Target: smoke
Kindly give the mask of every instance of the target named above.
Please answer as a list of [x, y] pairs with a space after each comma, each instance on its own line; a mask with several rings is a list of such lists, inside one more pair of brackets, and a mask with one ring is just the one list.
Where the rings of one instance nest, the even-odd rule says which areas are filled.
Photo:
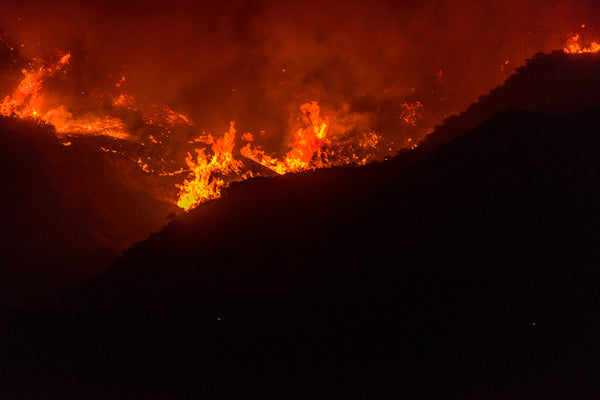
[[[83, 0], [49, 1], [4, 0], [0, 6], [0, 25], [18, 46], [19, 55], [26, 58], [49, 56], [59, 50], [72, 51], [77, 77], [70, 82], [68, 99], [73, 107], [86, 107], [122, 77], [127, 77], [123, 87], [142, 104], [166, 104], [192, 118], [201, 129], [218, 134], [225, 132], [229, 121], [236, 120], [238, 132], [265, 132], [262, 143], [266, 150], [283, 151], [285, 138], [295, 125], [298, 106], [310, 100], [318, 101], [324, 114], [341, 122], [331, 128], [376, 130], [386, 135], [396, 135], [398, 140], [422, 134], [445, 116], [462, 109], [502, 81], [527, 58], [538, 52], [561, 48], [570, 33], [578, 32], [596, 38], [600, 7], [593, 1], [544, 1], [540, 0], [470, 1], [432, 0], [420, 2], [398, 1], [313, 1], [238, 0], [225, 2], [172, 0], [167, 2], [125, 1], [88, 2]], [[425, 117], [416, 128], [405, 127], [399, 117], [400, 107], [405, 101], [418, 101], [424, 105]]]

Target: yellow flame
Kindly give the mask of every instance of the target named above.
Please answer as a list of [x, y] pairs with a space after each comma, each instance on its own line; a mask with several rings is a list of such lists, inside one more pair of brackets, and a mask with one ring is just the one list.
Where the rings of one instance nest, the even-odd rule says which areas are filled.
[[228, 183], [225, 179], [229, 174], [239, 175], [241, 168], [241, 162], [234, 159], [232, 152], [235, 142], [235, 136], [236, 130], [232, 121], [229, 129], [222, 138], [215, 140], [211, 148], [213, 155], [207, 156], [204, 149], [196, 149], [197, 154], [196, 158], [189, 154], [186, 158], [186, 162], [191, 171], [187, 179], [180, 185], [179, 198], [177, 205], [185, 210], [189, 210], [201, 203], [221, 196], [221, 190]]
[[[235, 159], [233, 152], [236, 132], [234, 122], [230, 123], [229, 129], [220, 139], [204, 134], [198, 136], [195, 124], [187, 117], [166, 106], [153, 106], [146, 112], [139, 112], [133, 97], [124, 93], [102, 94], [112, 108], [110, 112], [100, 115], [102, 107], [83, 113], [69, 109], [64, 105], [58, 105], [48, 97], [44, 97], [44, 81], [64, 71], [72, 56], [68, 53], [53, 63], [46, 63], [34, 59], [29, 68], [22, 71], [23, 77], [15, 90], [4, 98], [0, 105], [0, 115], [31, 119], [54, 127], [57, 135], [63, 139], [63, 145], [71, 146], [70, 137], [74, 135], [103, 135], [124, 140], [135, 141], [137, 145], [150, 148], [143, 158], [131, 146], [112, 148], [101, 147], [103, 151], [120, 155], [135, 162], [141, 170], [161, 176], [176, 176], [186, 171], [181, 160], [166, 160], [165, 147], [173, 129], [184, 127], [188, 132], [196, 132], [196, 137], [186, 140], [188, 146], [204, 145], [185, 157], [188, 175], [182, 184], [178, 185], [177, 206], [189, 210], [206, 201], [220, 196], [223, 188], [232, 182], [253, 176], [252, 172], [244, 169], [244, 162]], [[283, 156], [270, 155], [263, 151], [251, 133], [245, 133], [240, 137], [247, 144], [239, 150], [241, 155], [262, 165], [278, 174], [282, 174], [351, 163], [366, 164], [380, 150], [387, 150], [393, 143], [386, 143], [374, 132], [345, 136], [350, 130], [336, 119], [332, 133], [329, 137], [330, 122], [322, 113], [316, 100], [301, 104], [298, 119], [300, 127], [289, 134], [287, 142], [289, 147]], [[404, 103], [399, 116], [409, 125], [414, 126], [424, 113], [421, 102]], [[144, 127], [153, 127], [141, 135], [130, 132], [124, 121], [130, 121], [122, 115], [130, 115], [127, 110], [137, 112]], [[111, 88], [118, 88], [121, 93], [126, 80], [124, 76]]]
[[250, 144], [241, 149], [241, 154], [246, 157], [270, 169], [279, 174], [302, 171], [302, 170], [318, 168], [323, 166], [322, 160], [314, 158], [315, 154], [320, 152], [323, 146], [330, 143], [327, 137], [328, 123], [327, 119], [321, 117], [319, 105], [315, 100], [304, 104], [300, 107], [301, 114], [299, 118], [305, 126], [295, 132], [292, 136], [292, 145], [290, 150], [286, 154], [283, 160], [268, 156], [258, 147], [252, 148]]
[[31, 118], [53, 126], [58, 134], [77, 134], [100, 133], [104, 135], [122, 139], [129, 137], [123, 124], [120, 120], [106, 116], [102, 118], [90, 115], [80, 116], [75, 116], [61, 105], [57, 107], [46, 107], [42, 100], [41, 91], [43, 87], [44, 80], [54, 75], [65, 67], [72, 56], [68, 53], [52, 66], [45, 66], [33, 67], [29, 70], [22, 70], [24, 77], [12, 94], [6, 96], [0, 106], [0, 115], [7, 116], [13, 115], [20, 118]]

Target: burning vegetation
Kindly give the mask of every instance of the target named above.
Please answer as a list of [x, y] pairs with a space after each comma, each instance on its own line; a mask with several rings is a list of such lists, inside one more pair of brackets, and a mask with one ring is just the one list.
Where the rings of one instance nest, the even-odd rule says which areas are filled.
[[[568, 40], [563, 50], [565, 53], [570, 54], [596, 53], [600, 51], [600, 44], [594, 41], [590, 43], [590, 44], [586, 46], [582, 46], [580, 42], [579, 42], [581, 38], [580, 34], [573, 34]], [[586, 25], [582, 25], [581, 28], [582, 30], [586, 28]]]
[[[339, 366], [361, 366], [356, 375], [364, 382], [363, 366], [380, 365], [393, 381], [421, 369], [427, 383], [478, 338], [498, 332], [484, 349], [499, 348], [499, 362], [514, 371], [533, 337], [528, 330], [514, 348], [515, 361], [505, 364], [505, 343], [515, 341], [515, 327], [534, 320], [541, 329], [556, 318], [553, 303], [563, 310], [565, 273], [592, 266], [596, 177], [596, 116], [600, 99], [599, 50], [600, 4], [586, 0], [573, 7], [565, 0], [478, 1], [450, 0], [417, 3], [380, 0], [370, 2], [238, 0], [224, 2], [181, 0], [162, 2], [67, 0], [42, 8], [43, 0], [7, 0], [0, 2], [0, 128], [5, 244], [1, 254], [0, 309], [47, 304], [97, 276], [73, 298], [79, 317], [44, 318], [37, 330], [28, 322], [24, 341], [0, 340], [14, 355], [15, 364], [1, 360], [0, 376], [14, 377], [37, 390], [29, 377], [43, 377], [42, 382], [96, 382], [76, 374], [84, 363], [95, 374], [116, 369], [121, 378], [141, 367], [154, 382], [167, 364], [168, 373], [195, 380], [206, 371], [222, 370], [208, 381], [230, 382], [232, 368], [274, 354], [273, 373], [258, 366], [243, 381], [261, 371], [289, 386], [279, 371], [313, 371], [319, 359], [339, 373]], [[417, 357], [428, 367], [442, 326], [453, 331], [438, 371], [414, 366]], [[586, 275], [572, 285], [573, 310], [580, 310], [582, 282], [590, 282], [587, 300], [595, 301], [594, 281]], [[422, 358], [403, 345], [425, 333]], [[467, 351], [476, 363], [475, 375], [457, 368], [459, 376], [478, 377], [482, 359]], [[47, 336], [62, 336], [59, 320], [70, 326], [56, 346]], [[341, 351], [328, 340], [351, 335]], [[167, 386], [192, 387], [177, 379], [161, 379]], [[406, 358], [407, 374], [389, 368]], [[302, 360], [290, 370], [280, 360]], [[540, 354], [547, 354], [547, 340], [541, 340]], [[232, 186], [255, 177], [275, 177]], [[79, 346], [72, 340], [78, 336], [90, 345]], [[183, 353], [189, 362], [171, 364]], [[556, 292], [547, 278], [555, 272]], [[197, 213], [175, 215], [198, 207]], [[49, 350], [39, 357], [42, 342]], [[570, 353], [563, 365], [574, 364]], [[54, 367], [62, 352], [68, 356]]]
[[[88, 75], [95, 75], [94, 58], [77, 48], [69, 52], [55, 53], [45, 58], [28, 58], [18, 52], [25, 44], [13, 44], [7, 36], [0, 36], [4, 66], [22, 66], [19, 79], [5, 79], [14, 85], [1, 87], [0, 116], [33, 120], [52, 127], [67, 148], [81, 138], [102, 137], [97, 149], [134, 162], [159, 185], [170, 190], [155, 190], [163, 198], [187, 211], [201, 203], [218, 197], [230, 183], [258, 176], [269, 176], [344, 165], [361, 165], [395, 155], [398, 151], [418, 146], [420, 141], [442, 118], [461, 108], [459, 92], [462, 86], [446, 81], [454, 72], [438, 64], [432, 66], [426, 83], [413, 80], [405, 84], [389, 84], [384, 77], [391, 75], [364, 57], [357, 61], [350, 60], [359, 54], [376, 58], [371, 49], [374, 42], [360, 32], [356, 33], [356, 48], [346, 49], [348, 39], [335, 36], [327, 46], [320, 46], [293, 31], [283, 30], [281, 21], [265, 10], [260, 15], [275, 28], [282, 29], [279, 39], [267, 38], [255, 48], [257, 55], [264, 51], [271, 56], [269, 68], [274, 71], [260, 77], [261, 83], [253, 86], [252, 79], [261, 73], [263, 58], [252, 58], [252, 52], [229, 54], [224, 50], [223, 60], [238, 59], [224, 75], [230, 77], [229, 104], [245, 109], [225, 108], [214, 113], [210, 107], [211, 93], [196, 101], [198, 112], [191, 108], [158, 103], [135, 85], [137, 71], [133, 68], [111, 73], [91, 84]], [[589, 46], [580, 45], [580, 34], [569, 38], [563, 50], [567, 53], [586, 53], [600, 51], [600, 45], [593, 41]], [[396, 57], [407, 50], [381, 39], [390, 46], [379, 49], [386, 57]], [[264, 33], [259, 27], [247, 25], [238, 29], [257, 35]], [[335, 14], [337, 18], [348, 18], [357, 11], [350, 8]], [[376, 6], [371, 17], [387, 21]], [[503, 53], [500, 73], [506, 76], [504, 68], [509, 62]], [[284, 38], [295, 41], [297, 48], [288, 48]], [[225, 134], [217, 134], [232, 119]], [[396, 28], [387, 26], [382, 31], [394, 33]], [[263, 98], [256, 94], [260, 89], [268, 93]], [[187, 81], [183, 93], [193, 85]], [[224, 65], [217, 63], [217, 69], [228, 69]], [[212, 113], [210, 122], [203, 119]], [[278, 51], [270, 54], [271, 46]]]
[[[172, 201], [186, 211], [205, 201], [219, 197], [222, 189], [232, 182], [263, 174], [251, 166], [253, 162], [277, 174], [281, 174], [349, 164], [360, 165], [391, 155], [407, 145], [411, 140], [396, 144], [373, 130], [360, 131], [351, 123], [340, 120], [331, 122], [323, 113], [317, 101], [310, 101], [300, 105], [295, 124], [297, 128], [285, 138], [285, 153], [267, 153], [260, 144], [260, 136], [247, 131], [238, 138], [234, 121], [222, 137], [203, 132], [191, 118], [164, 105], [138, 106], [134, 97], [124, 91], [125, 77], [121, 77], [111, 90], [103, 93], [97, 108], [83, 111], [72, 110], [62, 103], [60, 97], [45, 85], [55, 87], [68, 78], [69, 64], [72, 57], [69, 52], [49, 61], [34, 59], [22, 70], [23, 78], [15, 89], [5, 96], [0, 106], [1, 116], [33, 120], [52, 127], [65, 146], [70, 146], [73, 140], [84, 135], [101, 136], [114, 139], [100, 147], [103, 151], [110, 152], [135, 161], [144, 172], [160, 177], [181, 176], [182, 183], [176, 185], [179, 191]], [[403, 102], [397, 111], [397, 118], [413, 129], [424, 119], [424, 112], [422, 102]], [[184, 160], [166, 148], [175, 146], [186, 153]], [[246, 142], [245, 146], [236, 146], [236, 138]]]

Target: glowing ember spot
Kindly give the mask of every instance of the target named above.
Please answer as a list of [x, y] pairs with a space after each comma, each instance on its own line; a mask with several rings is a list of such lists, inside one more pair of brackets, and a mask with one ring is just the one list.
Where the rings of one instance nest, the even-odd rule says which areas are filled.
[[184, 115], [175, 111], [169, 107], [164, 105], [156, 106], [156, 105], [151, 108], [150, 112], [143, 115], [143, 121], [148, 125], [155, 125], [159, 127], [165, 128], [170, 127], [177, 125], [190, 125], [191, 121]]
[[223, 137], [214, 141], [211, 148], [213, 155], [209, 156], [205, 154], [205, 149], [196, 149], [197, 156], [195, 160], [189, 153], [186, 158], [186, 162], [191, 171], [190, 176], [179, 187], [179, 198], [177, 205], [185, 210], [189, 210], [201, 203], [221, 196], [221, 189], [226, 186], [229, 181], [236, 180], [241, 171], [241, 163], [233, 158], [232, 152], [235, 142], [235, 133], [234, 122], [231, 122], [229, 130]]
[[113, 105], [132, 108], [134, 103], [133, 98], [132, 96], [126, 95], [121, 94], [118, 98], [113, 101]]
[[369, 147], [374, 149], [378, 147], [377, 146], [382, 137], [378, 135], [374, 132], [370, 132], [359, 142], [360, 146], [365, 147]]
[[565, 53], [570, 54], [596, 53], [600, 51], [600, 44], [596, 42], [592, 42], [589, 46], [582, 47], [579, 43], [580, 36], [579, 34], [575, 34], [567, 40], [566, 46], [563, 50]]
[[400, 117], [402, 121], [404, 121], [407, 125], [415, 127], [419, 121], [423, 119], [424, 115], [424, 108], [422, 103], [418, 101], [411, 103], [406, 102], [401, 106]]

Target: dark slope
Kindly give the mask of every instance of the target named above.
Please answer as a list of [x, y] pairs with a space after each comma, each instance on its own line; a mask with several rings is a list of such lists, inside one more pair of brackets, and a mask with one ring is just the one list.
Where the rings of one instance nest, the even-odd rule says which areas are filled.
[[32, 123], [3, 118], [0, 122], [0, 185], [2, 196], [0, 203], [4, 213], [0, 223], [0, 234], [3, 239], [0, 254], [0, 306], [19, 307], [43, 304], [93, 276], [113, 262], [123, 250], [135, 242], [145, 239], [150, 232], [160, 229], [166, 222], [166, 216], [176, 208], [157, 201], [134, 185], [128, 186], [126, 182], [136, 182], [133, 175], [124, 180], [123, 175], [134, 170], [134, 165], [128, 165], [114, 155], [101, 152], [98, 147], [76, 139], [70, 147], [62, 146], [49, 128], [40, 127]]
[[49, 339], [53, 349], [47, 360], [34, 346], [11, 365], [18, 371], [30, 371], [30, 359], [36, 359], [38, 373], [45, 377], [52, 366], [75, 378], [56, 384], [54, 372], [41, 388], [84, 390], [82, 381], [122, 393], [154, 394], [159, 398], [180, 394], [238, 396], [255, 389], [266, 395], [298, 397], [360, 392], [375, 398], [389, 393], [438, 398], [462, 397], [522, 398], [539, 395], [545, 398], [592, 397], [598, 369], [597, 333], [600, 328], [598, 281], [599, 167], [596, 157], [600, 148], [600, 111], [551, 118], [519, 112], [498, 115], [479, 128], [442, 147], [357, 202], [352, 191], [375, 179], [379, 167], [355, 170], [341, 169], [244, 184], [234, 188], [228, 196], [177, 220], [145, 242], [135, 245], [113, 268], [86, 287], [69, 306], [70, 310], [31, 326], [31, 332], [44, 330], [43, 348]]
[[458, 115], [447, 118], [441, 126], [436, 127], [435, 132], [427, 137], [423, 144], [427, 149], [448, 141], [478, 126], [486, 119], [500, 112], [514, 109], [537, 112], [547, 115], [555, 115], [595, 109], [600, 105], [600, 54], [569, 55], [561, 51], [557, 51], [551, 54], [540, 53], [528, 60], [524, 66], [520, 67], [501, 85], [482, 96], [466, 110]]
[[290, 296], [290, 301], [310, 302], [308, 293], [328, 280], [323, 296], [338, 296], [345, 280], [366, 285], [374, 274], [373, 290], [385, 283], [378, 274], [418, 274], [426, 281], [448, 283], [451, 275], [505, 272], [515, 282], [524, 276], [544, 277], [544, 271], [550, 274], [573, 267], [592, 267], [596, 261], [595, 256], [599, 167], [596, 156], [600, 146], [598, 112], [591, 112], [548, 118], [535, 114], [509, 112], [495, 117], [479, 128], [432, 152], [422, 161], [399, 173], [383, 185], [379, 180], [382, 165], [364, 169], [338, 169], [245, 183], [232, 188], [225, 199], [212, 202], [174, 221], [161, 232], [128, 250], [113, 268], [86, 286], [76, 298], [73, 307], [82, 309], [143, 308], [202, 304], [208, 301], [221, 303], [216, 309], [241, 314], [236, 309], [254, 308], [250, 303], [258, 299], [270, 302], [279, 296]]
[[[489, 152], [488, 168], [501, 168], [501, 163], [518, 156], [519, 166], [511, 166], [507, 176], [515, 175], [515, 185], [527, 176], [518, 177], [517, 168], [534, 175], [529, 178], [532, 184], [549, 172], [527, 162], [527, 156], [535, 163], [536, 151], [550, 151], [548, 146], [553, 146], [554, 158], [547, 160], [557, 178], [569, 173], [571, 159], [559, 160], [577, 150], [589, 137], [577, 139], [575, 135], [593, 135], [595, 127], [586, 125], [573, 115], [556, 127], [543, 117], [598, 109], [600, 105], [600, 54], [588, 54], [573, 56], [557, 52], [550, 55], [537, 55], [501, 86], [492, 91], [459, 115], [448, 119], [431, 134], [418, 149], [401, 154], [391, 161], [360, 168], [341, 168], [288, 176], [273, 180], [255, 180], [235, 185], [224, 199], [204, 205], [190, 214], [172, 222], [163, 232], [129, 250], [126, 259], [102, 277], [99, 281], [129, 269], [127, 260], [135, 260], [136, 254], [148, 258], [148, 268], [157, 263], [158, 273], [170, 274], [161, 261], [153, 260], [154, 250], [159, 254], [168, 253], [169, 264], [184, 269], [199, 263], [218, 248], [225, 254], [232, 248], [237, 254], [248, 247], [259, 259], [269, 257], [273, 264], [288, 262], [289, 255], [279, 260], [274, 253], [289, 253], [290, 246], [306, 247], [291, 258], [318, 251], [328, 254], [331, 243], [352, 243], [350, 238], [338, 239], [339, 233], [347, 235], [350, 230], [361, 244], [370, 236], [392, 229], [412, 221], [413, 212], [419, 220], [423, 213], [438, 209], [436, 217], [442, 218], [452, 206], [436, 203], [438, 191], [444, 190], [444, 195], [464, 199], [472, 192], [478, 196], [466, 203], [454, 205], [467, 214], [474, 212], [474, 208], [487, 207], [498, 196], [508, 201], [507, 195], [495, 192], [511, 189], [520, 200], [542, 195], [538, 186], [528, 188], [528, 181], [514, 188], [507, 178], [480, 167]], [[458, 167], [460, 161], [464, 170], [456, 171], [436, 166], [432, 160], [439, 152], [449, 151], [441, 145], [474, 129], [496, 114], [500, 114], [483, 128], [482, 142], [461, 149], [462, 138], [453, 144], [461, 154], [443, 161], [449, 166]], [[514, 132], [497, 126], [513, 117], [502, 112], [516, 109], [537, 112], [541, 114], [523, 114], [523, 122], [546, 124], [543, 128], [518, 126], [518, 120], [512, 121]], [[436, 187], [428, 187], [419, 174], [428, 167], [428, 179], [435, 180]], [[105, 297], [116, 304], [125, 304], [128, 300], [115, 298], [110, 290]], [[582, 120], [594, 118], [592, 113], [581, 113]], [[479, 175], [472, 177], [470, 167], [479, 170]], [[218, 265], [230, 263], [217, 257], [215, 261]], [[252, 250], [258, 246], [268, 247], [270, 251]], [[143, 279], [136, 270], [132, 280]], [[145, 270], [145, 264], [136, 260], [135, 264]], [[505, 180], [494, 183], [495, 175]], [[495, 134], [494, 129], [507, 130]], [[365, 212], [364, 220], [356, 220]], [[591, 153], [585, 156], [592, 163]], [[446, 180], [457, 187], [445, 185]], [[265, 262], [265, 268], [271, 269], [271, 265]], [[471, 186], [470, 178], [476, 179]]]
[[[460, 134], [432, 144], [445, 128], [441, 126], [427, 145], [435, 148], [405, 154], [395, 160], [362, 168], [341, 168], [241, 183], [231, 188], [227, 196], [175, 219], [160, 232], [130, 248], [114, 266], [87, 285], [60, 309], [25, 321], [4, 333], [4, 391], [46, 398], [131, 398], [135, 397], [174, 398], [248, 397], [255, 393], [277, 398], [386, 397], [397, 395], [414, 398], [594, 398], [599, 365], [600, 296], [597, 290], [600, 166], [597, 159], [600, 149], [600, 110], [593, 110], [554, 116], [522, 111], [503, 112]], [[582, 109], [593, 109], [582, 99]], [[468, 124], [468, 113], [459, 118]]]

